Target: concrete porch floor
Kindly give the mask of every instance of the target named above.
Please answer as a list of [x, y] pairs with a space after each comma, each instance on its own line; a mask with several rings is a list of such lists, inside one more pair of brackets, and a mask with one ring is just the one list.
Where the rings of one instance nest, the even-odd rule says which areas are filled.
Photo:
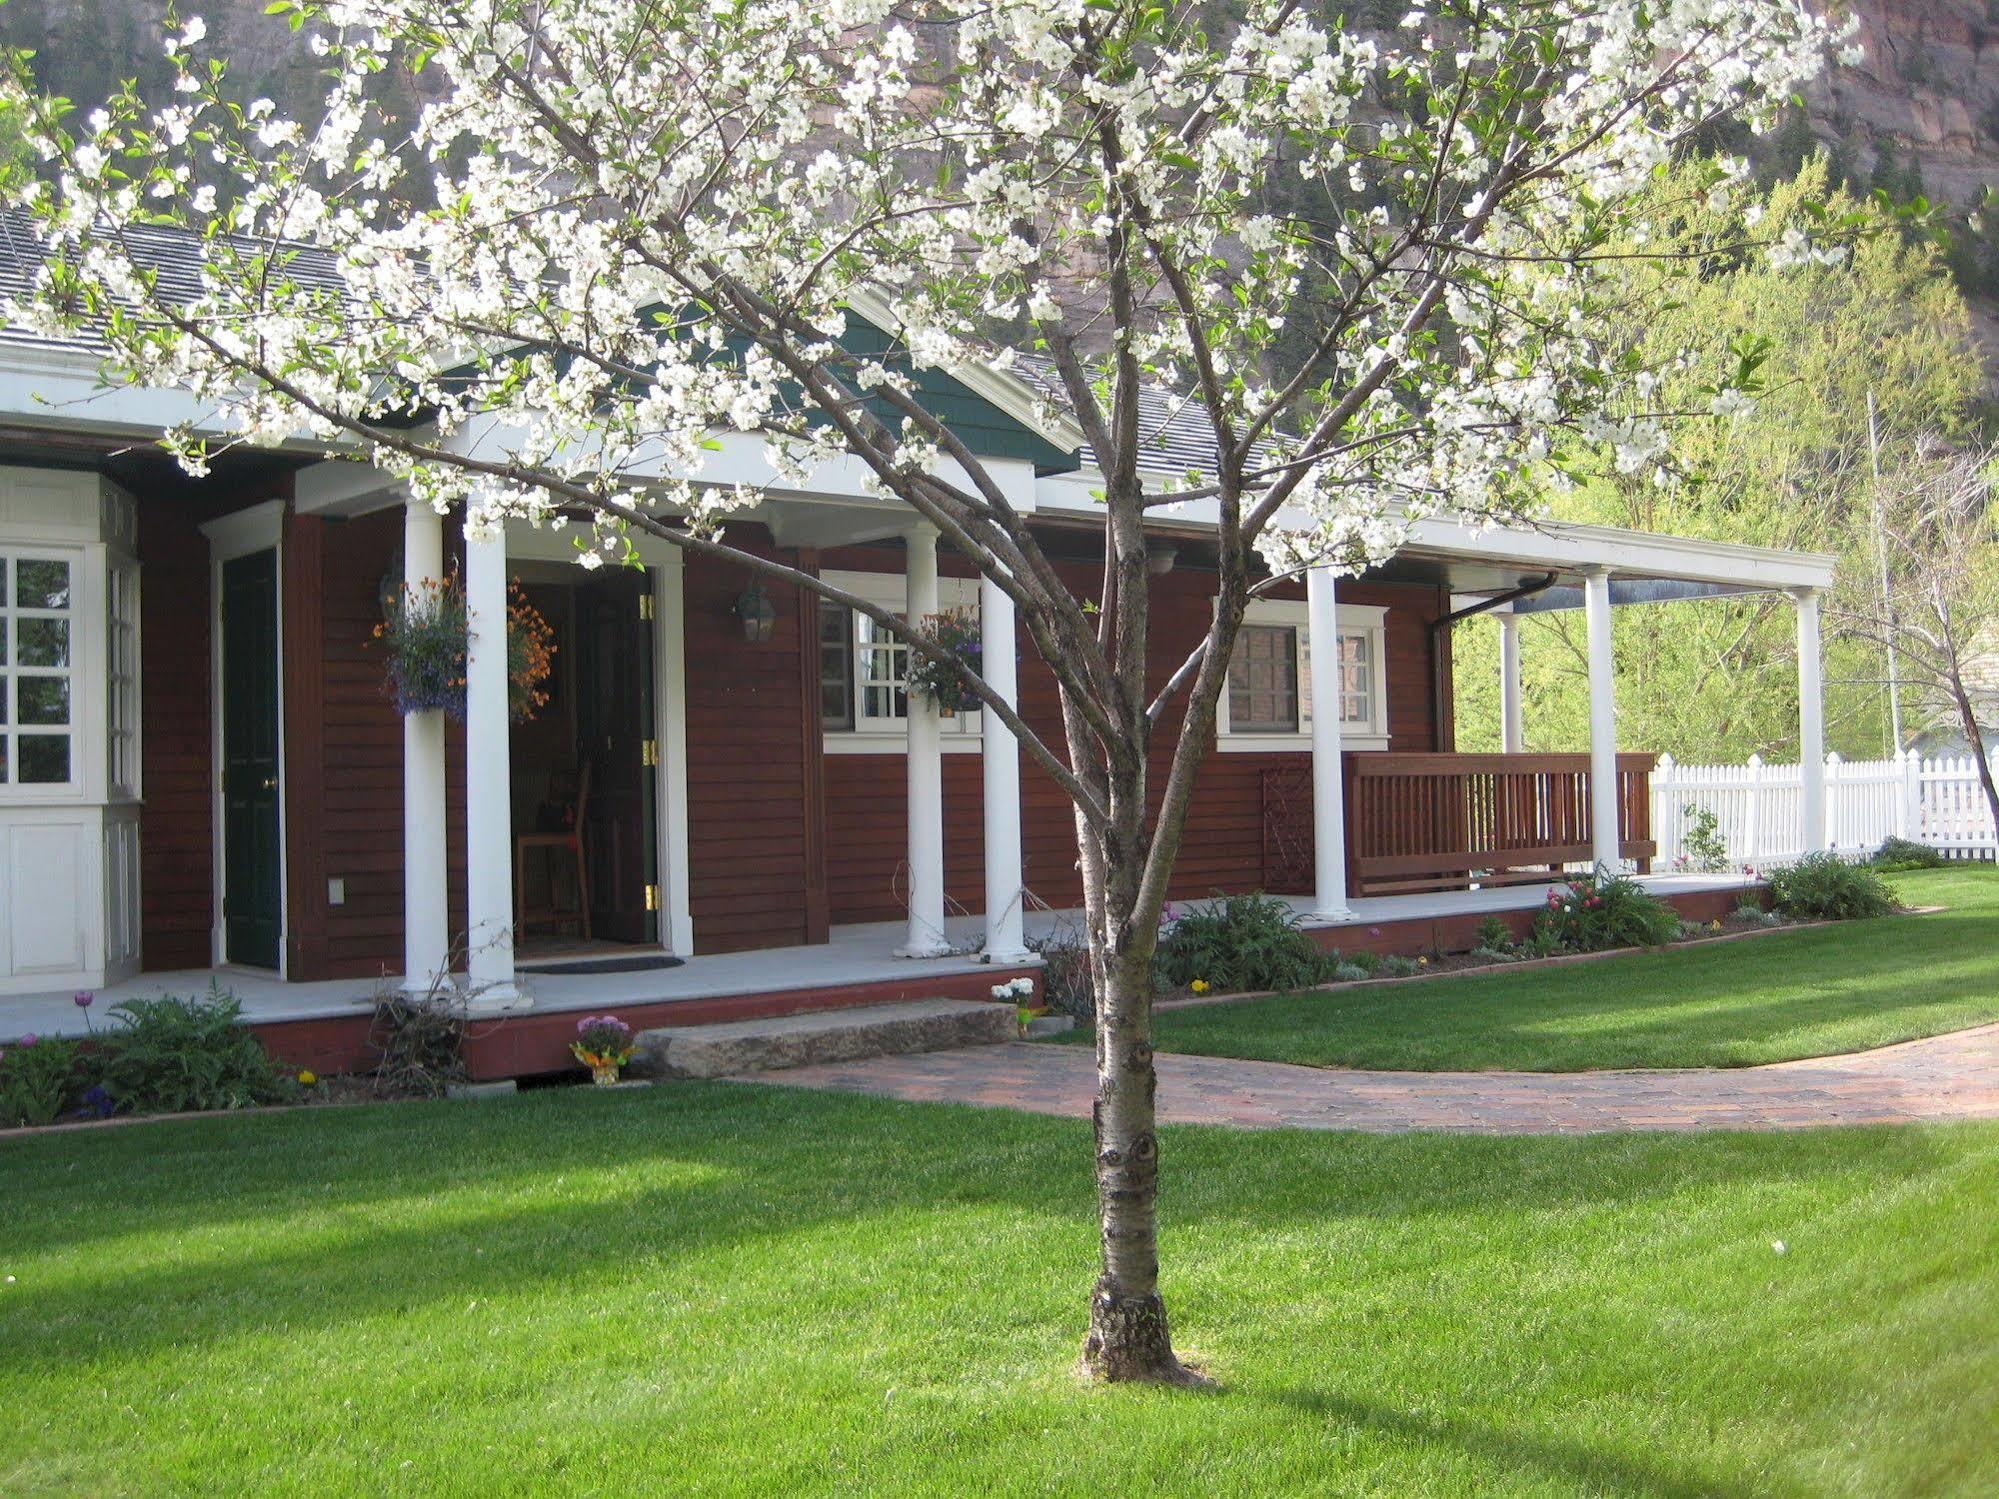
[[[947, 938], [958, 952], [937, 959], [899, 959], [892, 952], [906, 930], [901, 922], [835, 926], [827, 944], [698, 956], [672, 968], [617, 974], [551, 974], [522, 967], [518, 983], [533, 1001], [530, 1015], [853, 986], [976, 974], [988, 968], [977, 955], [984, 925], [977, 915], [947, 918]], [[400, 976], [291, 983], [262, 970], [227, 967], [150, 972], [100, 990], [88, 1015], [98, 1028], [116, 1024], [107, 1013], [124, 999], [205, 994], [212, 980], [236, 995], [248, 1020], [258, 1024], [366, 1016], [377, 993], [400, 984]], [[1340, 946], [1336, 933], [1444, 918], [1533, 909], [1545, 901], [1549, 884], [1537, 883], [1491, 889], [1355, 899], [1352, 922], [1329, 924], [1308, 920], [1312, 903], [1308, 897], [1285, 897], [1330, 946]], [[85, 1015], [68, 991], [0, 997], [0, 1045], [25, 1035], [80, 1035], [86, 1031]], [[1662, 896], [1692, 895], [1744, 888], [1740, 875], [1673, 875], [1642, 876], [1646, 886]], [[1063, 924], [1080, 929], [1079, 912], [1029, 912], [1025, 925], [1032, 940]]]

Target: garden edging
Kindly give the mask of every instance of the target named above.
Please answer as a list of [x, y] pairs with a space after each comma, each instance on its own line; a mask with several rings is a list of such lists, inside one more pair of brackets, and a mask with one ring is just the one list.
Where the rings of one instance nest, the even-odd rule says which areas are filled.
[[[1589, 962], [1647, 952], [1657, 953], [1806, 931], [1841, 924], [1830, 920], [1819, 920], [1698, 937], [1651, 948], [1631, 946], [1427, 972], [1398, 977], [1373, 977], [1329, 983], [1296, 990], [1241, 991], [1222, 994], [1188, 995], [1154, 1002], [1155, 1012], [1268, 999], [1293, 995], [1329, 994], [1367, 987], [1397, 985], [1527, 971]], [[1945, 907], [1916, 907], [1893, 913], [1897, 916], [1920, 916], [1940, 913]]]

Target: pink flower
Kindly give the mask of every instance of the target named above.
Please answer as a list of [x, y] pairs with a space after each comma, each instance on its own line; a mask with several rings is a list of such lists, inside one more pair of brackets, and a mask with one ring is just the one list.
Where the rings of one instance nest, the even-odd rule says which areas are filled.
[[86, 1009], [94, 1002], [94, 994], [89, 991], [77, 991], [73, 997], [74, 1004], [81, 1009]]

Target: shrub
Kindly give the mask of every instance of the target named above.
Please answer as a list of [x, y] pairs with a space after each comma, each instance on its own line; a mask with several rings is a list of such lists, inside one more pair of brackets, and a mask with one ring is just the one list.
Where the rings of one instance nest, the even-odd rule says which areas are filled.
[[1088, 950], [1073, 934], [1053, 932], [1044, 937], [1029, 939], [1028, 945], [1041, 956], [1043, 963], [1041, 990], [1044, 1000], [1051, 1010], [1093, 1024], [1097, 1014]]
[[50, 1124], [62, 1115], [77, 1092], [79, 1043], [65, 1038], [40, 1038], [29, 1036], [8, 1047], [0, 1057], [0, 1128]]
[[134, 1112], [170, 1112], [240, 1108], [279, 1101], [293, 1095], [293, 1079], [277, 1067], [254, 1034], [240, 1023], [240, 1002], [213, 982], [206, 996], [188, 999], [170, 996], [125, 1002], [111, 1011], [121, 1027], [101, 1035], [89, 1055], [87, 1068], [119, 1109]]
[[1721, 833], [1717, 815], [1712, 809], [1695, 804], [1683, 808], [1683, 819], [1686, 824], [1682, 834], [1682, 853], [1676, 861], [1676, 866], [1710, 874], [1729, 868], [1730, 858], [1726, 840]]
[[1557, 948], [1587, 952], [1621, 947], [1666, 945], [1679, 934], [1680, 918], [1674, 909], [1628, 877], [1599, 874], [1576, 878], [1549, 892], [1548, 903], [1535, 917], [1536, 933], [1552, 938]]
[[1336, 982], [1353, 982], [1366, 980], [1372, 976], [1370, 970], [1353, 961], [1339, 961], [1334, 963], [1330, 971], [1330, 978]]
[[1400, 955], [1390, 955], [1382, 960], [1379, 971], [1383, 976], [1391, 978], [1405, 978], [1413, 976], [1420, 971], [1420, 965], [1414, 959]]
[[1480, 923], [1475, 932], [1475, 951], [1505, 952], [1513, 946], [1513, 938], [1511, 930], [1503, 920], [1496, 916], [1487, 916]]
[[1472, 948], [1468, 956], [1481, 963], [1494, 964], [1516, 961], [1519, 955], [1510, 948], [1502, 948], [1483, 945]]
[[1892, 871], [1937, 868], [1944, 867], [1948, 862], [1938, 850], [1926, 844], [1896, 837], [1890, 837], [1884, 841], [1873, 856], [1871, 862], [1875, 868]]
[[1297, 924], [1298, 918], [1286, 901], [1262, 894], [1225, 897], [1184, 915], [1174, 922], [1162, 940], [1162, 971], [1172, 987], [1183, 987], [1200, 978], [1216, 991], [1304, 989], [1322, 981], [1333, 965]]
[[1897, 907], [1878, 870], [1849, 862], [1829, 852], [1813, 853], [1769, 874], [1769, 884], [1775, 909], [1795, 919], [1828, 920], [1864, 919], [1891, 914]]

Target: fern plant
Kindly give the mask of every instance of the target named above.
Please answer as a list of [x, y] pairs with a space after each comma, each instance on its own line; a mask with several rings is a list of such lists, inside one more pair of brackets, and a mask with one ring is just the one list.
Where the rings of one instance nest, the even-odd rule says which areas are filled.
[[89, 1070], [120, 1110], [138, 1113], [233, 1109], [282, 1101], [295, 1093], [294, 1081], [277, 1067], [256, 1036], [241, 1022], [241, 1006], [234, 996], [212, 981], [205, 997], [127, 1000], [112, 1010], [121, 1027], [100, 1035], [88, 1058]]
[[1305, 989], [1326, 980], [1334, 964], [1298, 926], [1298, 917], [1286, 901], [1261, 893], [1226, 897], [1190, 911], [1175, 920], [1162, 939], [1161, 966], [1168, 983], [1180, 988], [1202, 980], [1215, 992]]

